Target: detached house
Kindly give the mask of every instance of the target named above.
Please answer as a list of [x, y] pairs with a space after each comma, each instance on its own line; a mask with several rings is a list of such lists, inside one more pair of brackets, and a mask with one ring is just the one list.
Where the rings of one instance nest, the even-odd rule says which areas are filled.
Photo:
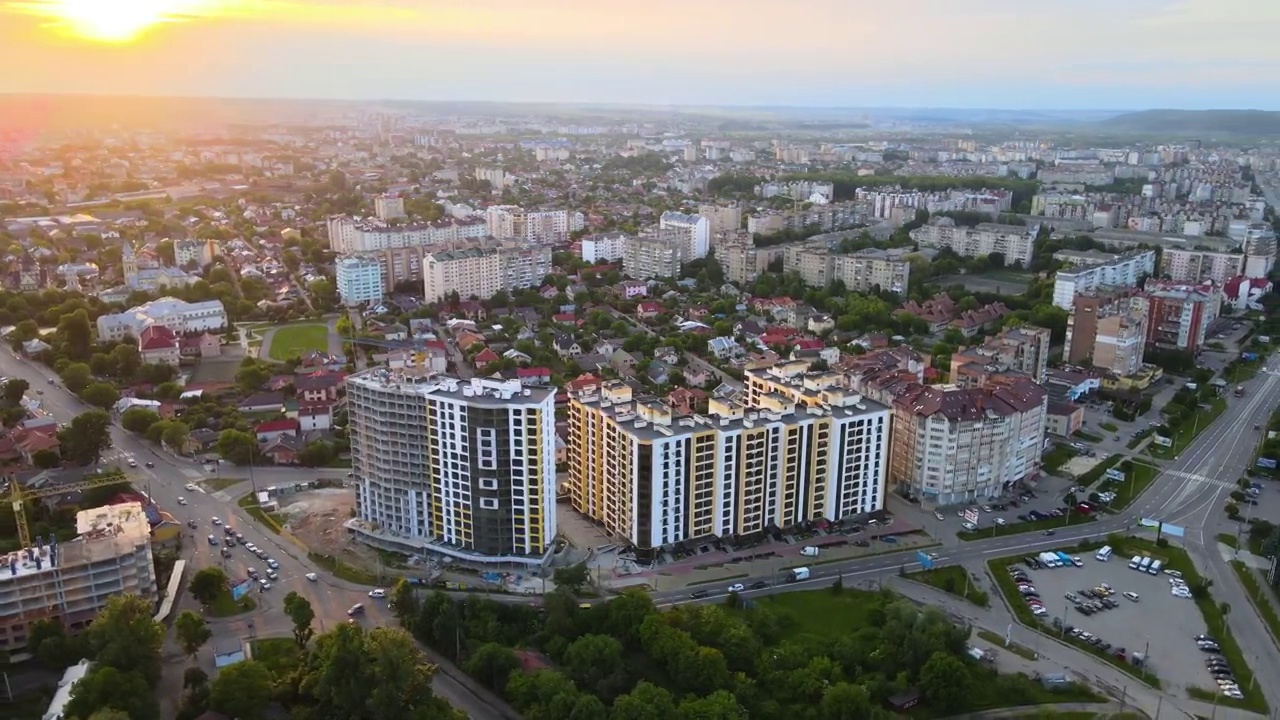
[[661, 304], [653, 301], [642, 301], [637, 306], [636, 313], [637, 317], [643, 320], [647, 320], [656, 317], [663, 312], [663, 308]]
[[516, 376], [522, 385], [549, 385], [551, 381], [551, 370], [545, 367], [523, 367], [516, 369]]
[[569, 335], [559, 335], [554, 338], [554, 345], [557, 353], [562, 358], [575, 358], [582, 354], [583, 350], [577, 341]]
[[297, 419], [285, 418], [262, 423], [256, 427], [256, 434], [259, 444], [263, 444], [285, 435], [297, 437], [300, 431], [300, 424]]
[[333, 405], [326, 403], [317, 403], [313, 404], [300, 404], [297, 413], [300, 432], [304, 434], [316, 431], [327, 431], [333, 428]]
[[293, 380], [298, 399], [300, 403], [334, 403], [338, 398], [338, 393], [344, 377], [343, 373], [329, 372], [320, 372], [298, 376]]
[[166, 364], [175, 366], [179, 364], [181, 357], [179, 340], [173, 331], [163, 325], [152, 325], [142, 330], [139, 336], [138, 347], [141, 356], [144, 363], [153, 364]]

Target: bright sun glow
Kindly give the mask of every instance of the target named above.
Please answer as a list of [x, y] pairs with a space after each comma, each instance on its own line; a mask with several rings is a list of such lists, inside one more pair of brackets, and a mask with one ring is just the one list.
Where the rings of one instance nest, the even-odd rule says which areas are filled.
[[125, 43], [134, 40], [150, 29], [162, 23], [179, 21], [192, 12], [207, 4], [206, 0], [47, 0], [43, 2], [28, 3], [29, 8], [48, 18], [67, 33], [85, 39], [107, 43]]

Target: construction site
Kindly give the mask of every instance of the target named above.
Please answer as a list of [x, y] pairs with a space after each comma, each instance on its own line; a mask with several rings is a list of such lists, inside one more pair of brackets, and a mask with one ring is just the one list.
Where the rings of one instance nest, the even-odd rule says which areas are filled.
[[355, 508], [355, 493], [353, 488], [321, 488], [296, 493], [278, 498], [279, 506], [278, 513], [285, 519], [285, 528], [307, 547], [312, 552], [329, 556], [348, 565], [358, 568], [375, 568], [380, 560], [378, 554], [370, 548], [355, 541], [351, 533], [344, 527], [344, 523], [353, 517]]

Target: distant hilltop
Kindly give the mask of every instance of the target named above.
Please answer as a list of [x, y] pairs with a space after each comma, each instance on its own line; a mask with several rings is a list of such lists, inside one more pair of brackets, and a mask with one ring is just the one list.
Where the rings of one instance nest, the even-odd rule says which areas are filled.
[[1222, 134], [1245, 135], [1280, 135], [1280, 111], [1240, 110], [1213, 110], [1195, 111], [1160, 109], [1149, 110], [1122, 114], [1103, 121], [1099, 124], [1111, 130], [1163, 134]]

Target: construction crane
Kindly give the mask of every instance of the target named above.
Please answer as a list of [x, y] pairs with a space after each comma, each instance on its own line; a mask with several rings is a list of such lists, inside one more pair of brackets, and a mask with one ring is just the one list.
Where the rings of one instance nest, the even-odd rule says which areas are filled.
[[41, 489], [24, 489], [11, 475], [8, 479], [11, 502], [21, 548], [31, 547], [31, 538], [24, 506], [25, 501], [82, 491], [114, 484], [128, 483], [132, 480], [127, 476], [122, 474], [91, 478]]

